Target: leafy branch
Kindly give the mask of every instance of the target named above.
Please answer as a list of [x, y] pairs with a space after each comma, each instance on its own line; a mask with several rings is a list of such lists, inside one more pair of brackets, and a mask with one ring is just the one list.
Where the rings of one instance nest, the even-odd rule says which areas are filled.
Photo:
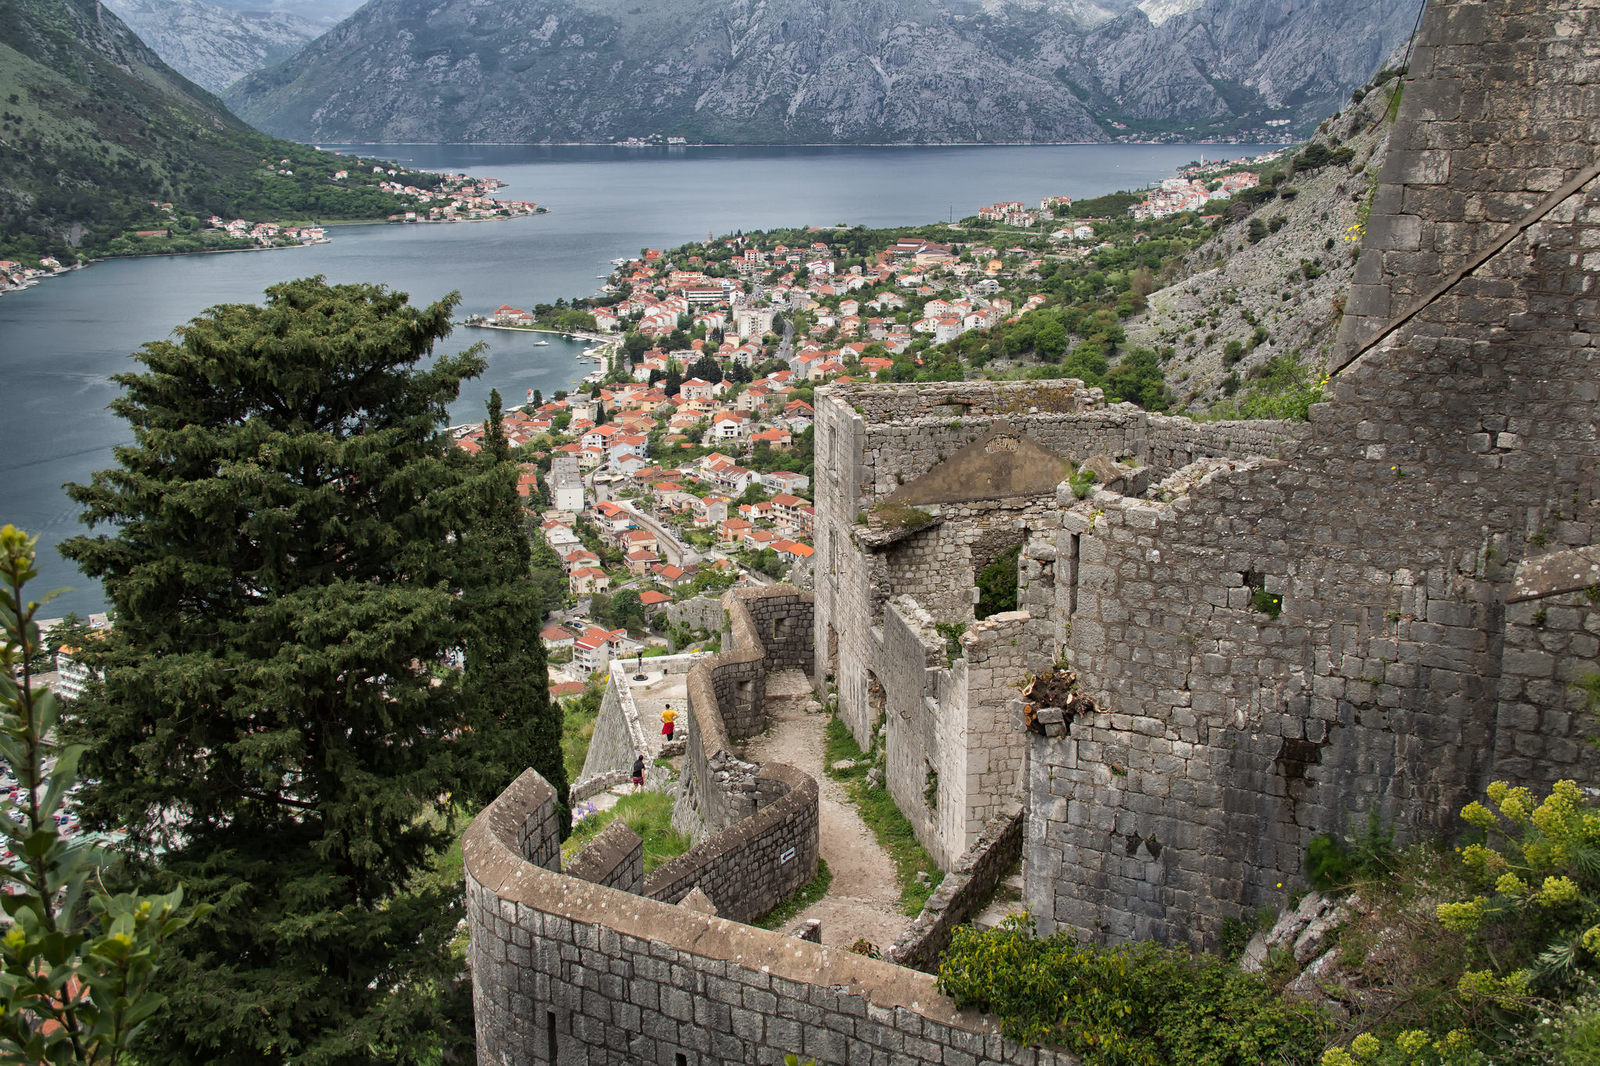
[[36, 613], [54, 594], [39, 601], [24, 600], [24, 585], [37, 576], [33, 539], [8, 524], [0, 530], [0, 657], [6, 668], [0, 684], [0, 760], [18, 780], [16, 799], [0, 800], [0, 829], [8, 849], [0, 870], [9, 883], [0, 903], [11, 922], [0, 943], [0, 1062], [115, 1065], [127, 1061], [129, 1045], [165, 1002], [152, 985], [165, 939], [210, 907], [182, 908], [182, 889], [164, 895], [110, 894], [100, 887], [99, 874], [109, 855], [86, 840], [65, 838], [56, 819], [76, 778], [83, 745], [60, 746], [53, 740], [61, 706], [49, 688], [36, 688], [34, 664], [42, 646]]

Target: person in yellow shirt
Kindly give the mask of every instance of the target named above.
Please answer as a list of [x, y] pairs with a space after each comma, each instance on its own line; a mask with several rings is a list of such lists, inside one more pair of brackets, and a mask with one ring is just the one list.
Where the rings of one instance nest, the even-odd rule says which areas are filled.
[[673, 738], [675, 730], [675, 723], [677, 716], [677, 712], [668, 704], [661, 714], [662, 725], [662, 733], [666, 740], [670, 742]]

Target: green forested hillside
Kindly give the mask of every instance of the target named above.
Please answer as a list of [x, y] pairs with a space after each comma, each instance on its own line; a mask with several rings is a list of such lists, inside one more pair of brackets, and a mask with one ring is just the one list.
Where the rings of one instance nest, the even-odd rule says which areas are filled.
[[[119, 20], [94, 0], [0, 0], [0, 258], [30, 260], [49, 254], [67, 262], [100, 252], [127, 230], [157, 227], [186, 231], [211, 214], [254, 219], [380, 218], [404, 208], [400, 199], [376, 189], [377, 177], [351, 159], [267, 136], [238, 120], [215, 98], [171, 70]], [[408, 184], [432, 184], [434, 176], [406, 175]], [[335, 184], [332, 174], [349, 168], [349, 177]], [[173, 204], [171, 214], [151, 202]]]

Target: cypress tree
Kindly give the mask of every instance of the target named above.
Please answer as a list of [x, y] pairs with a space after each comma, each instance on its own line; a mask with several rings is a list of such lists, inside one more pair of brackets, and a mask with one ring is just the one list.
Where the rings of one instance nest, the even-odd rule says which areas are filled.
[[483, 546], [482, 513], [505, 464], [478, 464], [450, 442], [442, 421], [463, 380], [485, 366], [476, 350], [433, 358], [457, 296], [420, 308], [380, 286], [330, 286], [318, 277], [270, 287], [265, 306], [221, 305], [135, 355], [144, 369], [117, 376], [125, 391], [112, 408], [132, 425], [135, 443], [116, 449], [118, 466], [68, 490], [98, 533], [69, 540], [62, 551], [104, 584], [117, 624], [95, 653], [102, 680], [76, 708], [76, 733], [87, 743], [85, 812], [92, 825], [126, 830], [128, 849], [158, 887], [179, 882], [216, 909], [200, 931], [177, 938], [169, 965], [170, 1024], [147, 1029], [141, 1061], [171, 1063], [430, 1063], [471, 1040], [459, 945], [460, 885], [439, 863], [455, 832], [453, 792], [466, 780], [480, 796], [495, 775], [508, 782], [522, 766], [482, 764], [509, 747], [455, 663], [487, 649], [473, 606], [492, 609], [503, 568]]
[[467, 684], [476, 722], [473, 736], [486, 738], [464, 772], [465, 791], [472, 802], [485, 803], [509, 783], [505, 768], [536, 768], [557, 791], [559, 820], [565, 836], [570, 827], [566, 798], [568, 785], [561, 747], [562, 711], [549, 697], [546, 659], [541, 636], [544, 602], [531, 571], [531, 548], [517, 487], [517, 471], [503, 429], [501, 396], [491, 390], [483, 447], [480, 453], [480, 521], [467, 533], [466, 546], [491, 579], [480, 582], [467, 603], [474, 629], [467, 646]]

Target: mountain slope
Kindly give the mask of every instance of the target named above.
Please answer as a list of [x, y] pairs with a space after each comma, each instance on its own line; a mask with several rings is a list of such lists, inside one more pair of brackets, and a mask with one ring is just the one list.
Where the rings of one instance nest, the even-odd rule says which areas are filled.
[[291, 13], [232, 10], [196, 0], [106, 0], [106, 6], [114, 12], [175, 70], [211, 92], [220, 92], [242, 76], [285, 60], [323, 31], [320, 27]]
[[1166, 377], [1181, 405], [1203, 411], [1247, 393], [1278, 359], [1321, 370], [1335, 336], [1354, 275], [1359, 233], [1387, 150], [1392, 123], [1385, 118], [1396, 84], [1390, 80], [1324, 123], [1306, 150], [1329, 161], [1287, 174], [1275, 195], [1255, 206], [1235, 201], [1213, 238], [1190, 253], [1176, 281], [1148, 295], [1147, 311], [1126, 323], [1129, 341], [1166, 353]]
[[[399, 209], [395, 198], [377, 190], [375, 176], [352, 168], [353, 160], [266, 136], [237, 119], [215, 98], [171, 70], [117, 18], [93, 0], [0, 0], [0, 258], [34, 259], [49, 254], [68, 262], [99, 248], [131, 228], [171, 225], [175, 217], [159, 205], [171, 203], [179, 216], [380, 218]], [[332, 173], [352, 167], [349, 177], [335, 185]]]
[[277, 134], [311, 140], [519, 142], [606, 141], [654, 133], [733, 143], [1105, 141], [1128, 131], [1197, 137], [1209, 134], [1268, 134], [1267, 120], [1308, 128], [1376, 68], [1377, 59], [1412, 28], [1413, 0], [1147, 0], [1137, 6], [1127, 0], [670, 0], [648, 5], [629, 0], [374, 0], [281, 66], [251, 75], [228, 90], [240, 115]]

